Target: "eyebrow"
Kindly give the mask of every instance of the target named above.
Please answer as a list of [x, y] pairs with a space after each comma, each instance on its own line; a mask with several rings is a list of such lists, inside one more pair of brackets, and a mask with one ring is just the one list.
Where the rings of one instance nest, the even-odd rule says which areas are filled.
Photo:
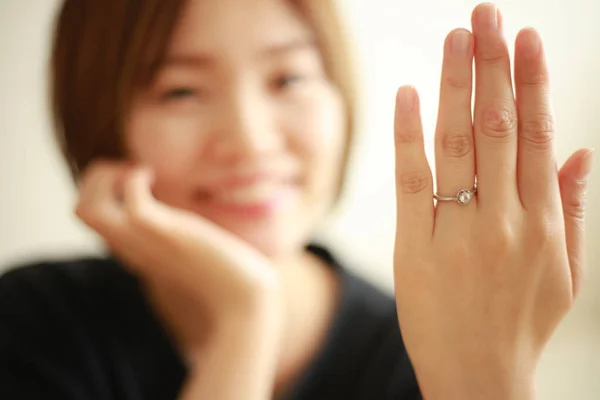
[[[162, 64], [162, 68], [171, 67], [179, 67], [199, 69], [208, 69], [214, 66], [215, 62], [214, 57], [206, 53], [181, 53], [169, 55]], [[262, 59], [267, 58], [272, 58], [299, 51], [311, 50], [316, 48], [316, 41], [310, 37], [306, 37], [275, 44], [266, 47], [259, 51], [258, 58]]]
[[312, 50], [317, 47], [315, 39], [311, 37], [305, 37], [269, 46], [261, 51], [261, 57], [273, 57], [297, 51]]

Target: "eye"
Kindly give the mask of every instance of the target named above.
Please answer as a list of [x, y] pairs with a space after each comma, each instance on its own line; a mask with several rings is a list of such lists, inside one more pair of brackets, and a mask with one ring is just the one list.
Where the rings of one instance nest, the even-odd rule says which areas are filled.
[[189, 98], [196, 97], [200, 95], [199, 91], [191, 88], [179, 87], [181, 88], [175, 88], [167, 91], [162, 94], [161, 99], [166, 101], [173, 100], [183, 100]]
[[306, 77], [300, 74], [285, 74], [280, 76], [276, 79], [274, 84], [276, 89], [285, 89], [301, 83], [306, 80]]

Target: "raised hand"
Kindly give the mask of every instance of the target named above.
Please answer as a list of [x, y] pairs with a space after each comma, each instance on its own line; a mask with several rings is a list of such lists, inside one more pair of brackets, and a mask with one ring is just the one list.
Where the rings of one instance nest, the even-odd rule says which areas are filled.
[[[502, 16], [492, 4], [482, 4], [475, 9], [472, 17], [473, 33], [458, 29], [449, 35], [445, 44], [438, 122], [436, 132], [437, 193], [443, 198], [435, 204], [433, 178], [425, 155], [418, 97], [412, 87], [400, 88], [397, 98], [395, 132], [396, 155], [397, 227], [394, 259], [396, 300], [401, 330], [425, 398], [432, 399], [529, 399], [534, 397], [534, 375], [541, 352], [558, 324], [572, 306], [581, 284], [584, 267], [583, 199], [586, 179], [591, 167], [591, 151], [583, 149], [573, 155], [558, 172], [554, 150], [555, 130], [548, 94], [548, 74], [540, 38], [533, 29], [522, 29], [516, 40], [514, 69], [516, 96], [513, 92], [509, 54], [502, 32]], [[473, 56], [475, 60], [475, 108], [471, 114]], [[456, 194], [465, 188], [459, 203]]]

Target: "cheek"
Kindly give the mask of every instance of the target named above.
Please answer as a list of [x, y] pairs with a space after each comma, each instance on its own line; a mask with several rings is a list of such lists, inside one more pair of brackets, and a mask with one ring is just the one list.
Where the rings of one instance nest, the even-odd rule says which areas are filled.
[[[291, 123], [289, 129], [294, 132], [293, 137], [294, 144], [304, 159], [310, 172], [322, 176], [334, 176], [339, 171], [346, 138], [346, 121], [343, 103], [339, 95], [335, 92], [329, 90], [298, 107], [294, 111], [294, 117], [287, 119]], [[324, 174], [325, 170], [331, 173]]]
[[182, 116], [165, 115], [159, 111], [148, 111], [132, 113], [126, 132], [126, 143], [130, 157], [136, 162], [152, 167], [156, 175], [155, 195], [161, 200], [173, 205], [181, 206], [191, 174], [202, 146], [202, 136], [199, 131], [200, 123], [197, 118]]
[[181, 173], [185, 168], [193, 163], [202, 144], [200, 142], [202, 137], [199, 133], [200, 123], [197, 118], [192, 118], [188, 116], [173, 116], [158, 112], [147, 111], [134, 114], [131, 119], [127, 131], [127, 146], [130, 155], [135, 161], [154, 167], [157, 173], [169, 174], [174, 173]]

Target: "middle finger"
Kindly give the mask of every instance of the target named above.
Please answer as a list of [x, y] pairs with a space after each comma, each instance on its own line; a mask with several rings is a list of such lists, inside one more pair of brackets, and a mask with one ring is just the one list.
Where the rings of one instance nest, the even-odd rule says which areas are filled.
[[517, 196], [516, 173], [517, 147], [517, 123], [516, 108], [512, 86], [510, 60], [507, 46], [502, 34], [502, 18], [496, 7], [491, 4], [482, 4], [474, 10], [472, 20], [475, 39], [475, 64], [476, 82], [474, 116], [474, 126], [476, 150], [476, 165], [479, 189], [479, 204], [483, 207], [490, 205], [496, 209], [499, 204], [506, 205]]

